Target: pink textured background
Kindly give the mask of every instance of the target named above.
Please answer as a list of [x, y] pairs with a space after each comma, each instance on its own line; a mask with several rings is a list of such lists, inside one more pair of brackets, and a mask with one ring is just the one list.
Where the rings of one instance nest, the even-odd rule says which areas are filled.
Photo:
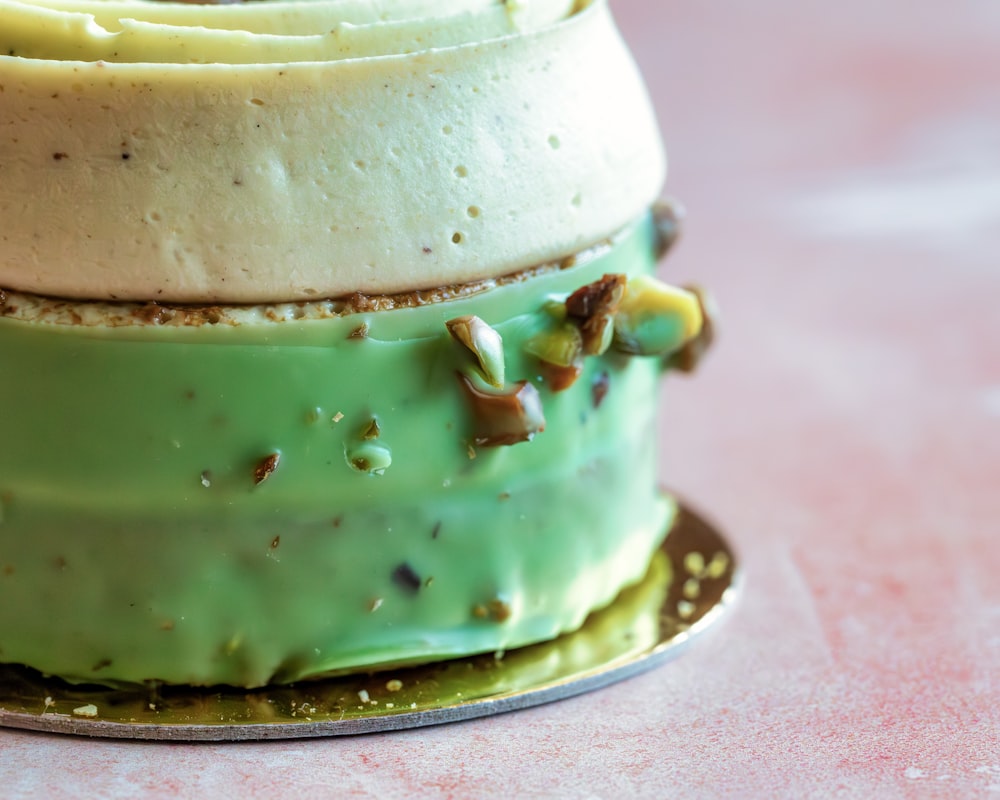
[[1000, 793], [1000, 92], [1000, 6], [993, 0], [944, 3], [772, 0], [728, 3], [616, 0], [617, 15], [649, 81], [672, 156], [668, 191], [690, 209], [686, 237], [667, 264], [670, 278], [712, 286], [725, 310], [724, 337], [695, 380], [671, 378], [665, 395], [664, 470], [667, 480], [721, 522], [743, 554], [748, 581], [741, 603], [722, 629], [665, 667], [594, 694], [519, 713], [437, 728], [357, 738], [242, 745], [167, 745], [88, 740], [0, 729], [0, 796], [317, 797], [624, 797], [983, 797]]

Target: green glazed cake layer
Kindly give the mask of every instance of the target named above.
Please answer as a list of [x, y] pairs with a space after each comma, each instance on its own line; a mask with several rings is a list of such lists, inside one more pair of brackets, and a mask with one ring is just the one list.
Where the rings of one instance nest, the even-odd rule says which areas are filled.
[[[556, 324], [552, 312], [569, 294], [609, 273], [636, 277], [651, 272], [657, 255], [655, 225], [645, 217], [604, 248], [573, 264], [456, 299], [413, 307], [312, 319], [190, 325], [57, 324], [0, 316], [0, 407], [5, 452], [0, 462], [0, 662], [20, 663], [73, 680], [256, 686], [343, 671], [444, 658], [519, 646], [567, 632], [641, 576], [669, 526], [673, 505], [656, 490], [653, 424], [662, 359], [629, 355], [614, 347], [585, 359], [574, 383], [556, 392], [530, 344]], [[483, 446], [466, 382], [491, 393], [475, 353], [450, 334], [445, 322], [466, 315], [477, 315], [502, 337], [507, 389], [521, 380], [538, 389], [545, 429], [513, 445]], [[663, 313], [656, 318], [660, 337], [684, 343], [685, 314]]]

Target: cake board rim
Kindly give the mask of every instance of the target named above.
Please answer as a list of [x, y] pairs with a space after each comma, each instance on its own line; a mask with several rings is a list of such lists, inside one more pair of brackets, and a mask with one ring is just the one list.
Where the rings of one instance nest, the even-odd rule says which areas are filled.
[[101, 738], [188, 742], [263, 741], [365, 734], [445, 724], [530, 708], [601, 689], [664, 664], [682, 654], [691, 642], [717, 627], [741, 594], [744, 574], [735, 551], [718, 527], [690, 504], [664, 489], [677, 499], [678, 511], [663, 543], [654, 554], [647, 576], [636, 586], [627, 589], [606, 608], [592, 613], [579, 631], [505, 653], [478, 655], [400, 669], [357, 673], [250, 690], [231, 687], [178, 687], [119, 689], [89, 685], [75, 686], [21, 666], [0, 664], [0, 727]]

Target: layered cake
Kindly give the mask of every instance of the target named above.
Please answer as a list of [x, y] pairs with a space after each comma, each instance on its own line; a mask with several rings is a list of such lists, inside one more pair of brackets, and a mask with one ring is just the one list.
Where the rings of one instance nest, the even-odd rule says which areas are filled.
[[659, 380], [668, 365], [687, 366], [706, 333], [700, 297], [652, 277], [675, 221], [667, 209], [652, 210], [666, 166], [649, 100], [603, 0], [398, 0], [319, 0], [208, 6], [128, 0], [0, 0], [0, 425], [0, 659], [78, 682], [256, 686], [513, 648], [568, 632], [642, 576], [669, 528], [675, 505], [657, 489], [654, 421]]

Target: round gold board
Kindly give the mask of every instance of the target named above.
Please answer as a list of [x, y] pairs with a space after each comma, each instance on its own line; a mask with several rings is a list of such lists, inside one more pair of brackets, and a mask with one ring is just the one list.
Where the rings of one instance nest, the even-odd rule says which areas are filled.
[[90, 685], [75, 686], [20, 666], [0, 665], [0, 726], [101, 737], [180, 741], [268, 740], [357, 734], [434, 725], [521, 709], [595, 690], [648, 669], [676, 656], [692, 638], [709, 628], [734, 601], [740, 583], [735, 554], [715, 527], [683, 504], [665, 544], [656, 553], [642, 582], [624, 591], [610, 606], [591, 615], [580, 630], [551, 641], [515, 650], [378, 673], [349, 675], [260, 689], [175, 687], [115, 689]]

